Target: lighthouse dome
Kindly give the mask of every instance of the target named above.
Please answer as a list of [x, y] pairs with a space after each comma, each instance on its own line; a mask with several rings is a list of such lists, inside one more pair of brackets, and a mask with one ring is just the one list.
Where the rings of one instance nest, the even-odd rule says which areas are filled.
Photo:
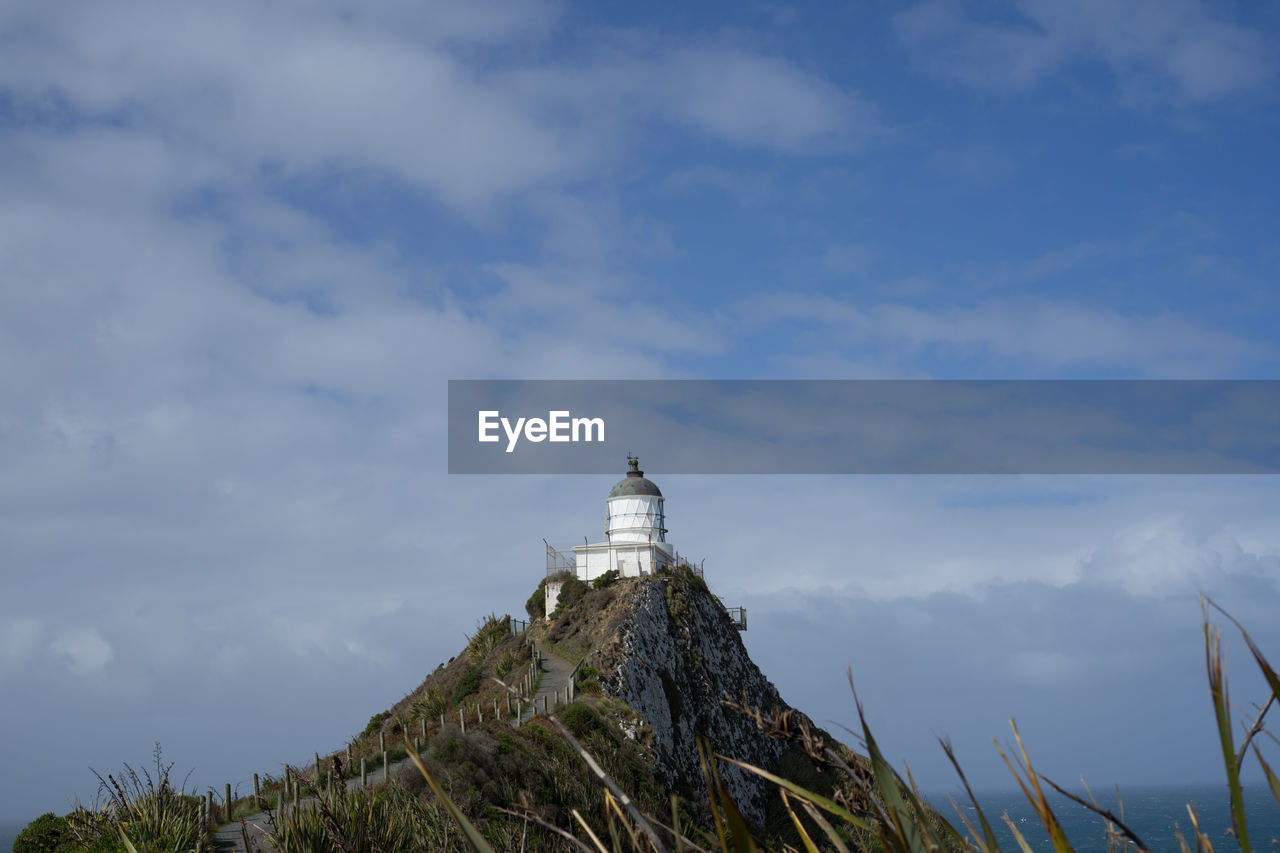
[[644, 472], [638, 469], [638, 460], [632, 457], [628, 459], [629, 467], [626, 477], [615, 485], [609, 494], [609, 498], [628, 496], [647, 496], [662, 497], [662, 493], [656, 484], [644, 477]]
[[644, 472], [639, 469], [637, 458], [628, 456], [629, 469], [625, 478], [613, 487], [606, 502], [606, 517], [605, 532], [606, 540], [612, 543], [663, 543], [666, 538], [664, 499], [658, 486], [644, 477]]

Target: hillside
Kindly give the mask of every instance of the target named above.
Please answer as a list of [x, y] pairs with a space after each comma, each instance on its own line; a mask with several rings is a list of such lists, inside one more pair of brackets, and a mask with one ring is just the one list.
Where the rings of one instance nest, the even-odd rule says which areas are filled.
[[[739, 812], [753, 835], [772, 847], [801, 842], [775, 783], [720, 759], [713, 768], [736, 809], [709, 797], [700, 743], [714, 753], [772, 771], [863, 814], [867, 811], [862, 760], [786, 703], [749, 657], [731, 618], [700, 577], [684, 569], [638, 578], [604, 578], [590, 587], [578, 581], [566, 586], [554, 618], [524, 622], [494, 615], [482, 619], [462, 652], [439, 667], [394, 706], [377, 714], [345, 747], [304, 766], [261, 777], [260, 793], [231, 800], [230, 815], [259, 828], [248, 833], [248, 847], [289, 851], [471, 850], [422, 773], [405, 759], [410, 749], [417, 751], [442, 791], [498, 850], [570, 850], [563, 833], [588, 838], [575, 813], [601, 838], [611, 837], [610, 800], [627, 800], [655, 826], [679, 824], [684, 834], [715, 850], [716, 820]], [[102, 820], [81, 818], [75, 832], [63, 834], [61, 843], [33, 849], [110, 851], [123, 849]], [[211, 805], [214, 822], [225, 822], [227, 807], [220, 801], [175, 797], [174, 813]], [[846, 824], [839, 830], [851, 849], [874, 849], [872, 834]], [[233, 824], [208, 840], [222, 849], [245, 849], [245, 840]], [[579, 744], [614, 785], [613, 796], [577, 749]], [[160, 837], [135, 823], [127, 831], [137, 837]], [[165, 849], [190, 849], [187, 841], [164, 841]], [[836, 771], [829, 762], [846, 762], [855, 772]], [[387, 787], [380, 770], [385, 765], [396, 784]], [[189, 838], [190, 848], [202, 845], [198, 834]]]

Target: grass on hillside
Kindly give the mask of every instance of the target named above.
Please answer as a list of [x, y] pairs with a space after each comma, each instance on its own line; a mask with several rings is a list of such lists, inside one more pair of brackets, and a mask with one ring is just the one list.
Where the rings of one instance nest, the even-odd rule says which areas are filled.
[[[720, 778], [720, 767], [736, 763], [775, 785], [794, 832], [784, 850], [886, 851], [896, 853], [970, 850], [997, 853], [1003, 848], [947, 742], [942, 741], [973, 807], [972, 820], [957, 807], [959, 826], [943, 819], [922, 797], [909, 773], [904, 779], [885, 760], [855, 697], [866, 761], [851, 762], [798, 727], [787, 727], [783, 736], [797, 739], [810, 760], [836, 772], [841, 780], [829, 797], [774, 773], [702, 749], [702, 761], [707, 807], [704, 811], [657, 790], [624, 734], [626, 707], [609, 697], [590, 696], [560, 712], [560, 720], [541, 717], [518, 729], [497, 721], [464, 737], [454, 728], [438, 731], [420, 757], [402, 728], [403, 747], [416, 766], [413, 772], [378, 790], [321, 790], [313, 807], [271, 814], [263, 850], [386, 853], [409, 851], [579, 850], [587, 853], [757, 851], [780, 842], [764, 838], [744, 820]], [[34, 821], [15, 842], [14, 853], [42, 851], [201, 851], [208, 839], [198, 820], [198, 799], [173, 786], [157, 749], [154, 771], [101, 778], [103, 802], [58, 819], [49, 814]], [[1280, 677], [1242, 626], [1206, 598], [1202, 603], [1206, 671], [1226, 776], [1235, 842], [1242, 853], [1253, 852], [1239, 775], [1250, 758], [1257, 762], [1280, 808], [1280, 780], [1262, 752], [1263, 739], [1279, 742], [1265, 727], [1266, 714], [1280, 698]], [[1056, 853], [1073, 851], [1049, 798], [1054, 793], [1087, 807], [1106, 819], [1108, 849], [1120, 853], [1150, 849], [1119, 815], [1087, 798], [1078, 797], [1037, 772], [1014, 724], [1012, 745], [996, 748], [1035, 812]], [[1266, 701], [1236, 736], [1236, 710], [1229, 698], [1221, 627], [1210, 620], [1216, 610], [1239, 630], [1270, 691]], [[1182, 853], [1213, 853], [1214, 847], [1189, 805], [1190, 834], [1176, 836]], [[1005, 815], [1004, 819], [1020, 853], [1031, 853], [1025, 834]], [[783, 722], [758, 709], [738, 708], [781, 732]], [[484, 656], [500, 649], [501, 639]]]

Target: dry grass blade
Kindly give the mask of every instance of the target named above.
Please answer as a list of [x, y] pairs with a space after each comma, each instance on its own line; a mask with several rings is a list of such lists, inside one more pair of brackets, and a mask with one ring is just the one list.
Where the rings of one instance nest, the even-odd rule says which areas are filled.
[[1260, 710], [1252, 725], [1248, 729], [1239, 749], [1236, 758], [1237, 764], [1242, 765], [1246, 754], [1255, 737], [1265, 731], [1264, 720], [1266, 715], [1276, 700], [1276, 695], [1268, 696], [1267, 701]]
[[595, 845], [599, 853], [611, 853], [608, 849], [590, 827], [577, 809], [572, 809], [572, 815]]
[[813, 820], [822, 828], [835, 848], [841, 853], [849, 853], [848, 849], [843, 840], [836, 831], [812, 803], [806, 800], [800, 800], [802, 806]]
[[808, 790], [789, 780], [749, 764], [717, 754], [717, 758], [750, 771], [762, 777], [797, 796], [800, 800], [806, 800], [835, 816], [840, 818], [861, 829], [870, 830], [870, 825], [865, 821], [831, 800]]
[[590, 754], [579, 743], [559, 719], [552, 717], [551, 721], [561, 735], [579, 755], [597, 777], [608, 789], [617, 800], [625, 806], [634, 824], [647, 835], [657, 853], [666, 853], [666, 849], [657, 833], [630, 799], [603, 770]]
[[961, 816], [973, 837], [974, 842], [979, 843], [980, 849], [991, 853], [995, 853], [999, 848], [993, 829], [980, 806], [976, 797], [960, 765], [949, 740], [941, 737], [939, 741], [946, 755], [960, 778], [967, 795], [977, 814], [983, 833], [981, 839], [961, 813]]
[[725, 786], [721, 784], [718, 791], [720, 807], [724, 813], [729, 835], [732, 845], [731, 849], [737, 853], [754, 853], [758, 852], [758, 847], [745, 819], [737, 807]]
[[810, 853], [819, 853], [818, 849], [801, 821], [793, 809], [790, 801], [792, 797], [784, 790], [780, 792], [782, 802], [805, 848]]
[[1007, 813], [1002, 814], [1002, 818], [1005, 822], [1013, 835], [1016, 842], [1023, 853], [1035, 853]]
[[467, 841], [476, 853], [494, 853], [493, 848], [454, 802], [446, 794], [413, 747], [406, 733], [405, 740], [409, 757], [419, 770], [437, 798], [462, 830]]
[[1196, 836], [1198, 853], [1213, 853], [1213, 847], [1211, 841], [1200, 828], [1198, 818], [1193, 808], [1188, 804], [1187, 809], [1192, 826]]
[[1260, 750], [1255, 744], [1253, 747], [1255, 756], [1263, 770], [1270, 791], [1278, 806], [1280, 806], [1280, 780], [1273, 771], [1262, 755]]
[[532, 811], [520, 812], [495, 806], [495, 812], [530, 821], [555, 834], [566, 840], [584, 853], [598, 853], [567, 831], [548, 822]]
[[[997, 750], [1025, 796], [1048, 831], [1055, 850], [1059, 853], [1070, 853], [1071, 848], [1040, 787], [1027, 755], [1018, 736], [1015, 721], [1010, 720], [1021, 755], [1016, 768], [997, 740], [995, 742]], [[1008, 818], [1004, 815], [1006, 822]]]
[[720, 785], [720, 779], [709, 746], [706, 741], [700, 738], [697, 743], [701, 767], [708, 794], [708, 801], [711, 805], [711, 812], [719, 843], [722, 850], [728, 850], [728, 843], [724, 819], [716, 805], [717, 801], [716, 790]]
[[1238, 621], [1214, 602], [1203, 595], [1202, 599], [1228, 619], [1240, 632], [1255, 659], [1271, 690], [1273, 698], [1280, 700], [1280, 677], [1271, 666], [1249, 634]]
[[1150, 849], [1123, 821], [1121, 817], [1117, 817], [1114, 813], [1067, 791], [1047, 777], [1039, 776], [1058, 793], [1081, 805], [1112, 823], [1141, 850], [1149, 853]]
[[969, 833], [968, 845], [981, 853], [990, 853], [998, 848], [993, 848], [989, 846], [983, 837], [976, 829], [966, 815], [964, 815], [959, 806], [952, 797], [948, 796], [948, 800], [951, 804], [958, 817]]
[[1225, 673], [1225, 655], [1222, 644], [1221, 630], [1209, 622], [1205, 603], [1206, 599], [1201, 600], [1207, 672], [1211, 696], [1227, 778], [1233, 827], [1242, 853], [1250, 853], [1251, 848], [1244, 808], [1240, 772], [1233, 740], [1230, 704]]
[[870, 731], [862, 704], [856, 693], [850, 668], [848, 677], [863, 733], [863, 738], [870, 762], [877, 796], [870, 798], [881, 815], [880, 837], [883, 844], [895, 850], [913, 851], [927, 851], [935, 846], [922, 830], [923, 808], [916, 798], [910, 797], [910, 807], [904, 798], [902, 782], [885, 759]]

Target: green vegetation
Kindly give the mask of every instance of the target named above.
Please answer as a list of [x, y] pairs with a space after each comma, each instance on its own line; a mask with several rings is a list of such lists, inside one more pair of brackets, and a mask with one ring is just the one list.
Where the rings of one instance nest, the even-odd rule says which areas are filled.
[[[990, 824], [946, 741], [940, 743], [959, 775], [975, 811], [973, 821], [960, 812], [961, 829], [946, 821], [884, 759], [855, 697], [868, 758], [865, 762], [847, 762], [834, 749], [823, 749], [802, 726], [798, 733], [813, 764], [834, 769], [841, 778], [832, 797], [823, 796], [786, 778], [703, 749], [703, 766], [715, 835], [703, 832], [696, 841], [682, 834], [678, 817], [667, 827], [656, 818], [618, 805], [618, 800], [607, 799], [608, 846], [577, 811], [573, 816], [599, 851], [622, 850], [666, 851], [668, 847], [752, 852], [766, 846], [741, 815], [719, 776], [720, 763], [736, 764], [774, 783], [801, 847], [815, 853], [822, 844], [841, 851], [850, 849], [920, 853], [944, 850], [972, 850], [995, 853], [1001, 849]], [[1204, 627], [1206, 661], [1213, 707], [1227, 775], [1234, 834], [1241, 853], [1252, 853], [1240, 782], [1240, 770], [1250, 751], [1263, 771], [1275, 801], [1280, 808], [1280, 781], [1258, 746], [1266, 712], [1280, 697], [1280, 678], [1243, 627], [1223, 613], [1239, 630], [1272, 694], [1256, 718], [1244, 721], [1247, 734], [1237, 749], [1232, 731], [1232, 707], [1228, 698], [1221, 630], [1209, 622], [1206, 608]], [[1016, 750], [997, 747], [1009, 770], [1034, 809], [1057, 853], [1068, 853], [1073, 849], [1047, 797], [1047, 787], [1107, 819], [1108, 847], [1115, 852], [1148, 850], [1142, 840], [1109, 810], [1073, 795], [1036, 771], [1014, 724]], [[463, 831], [472, 850], [485, 853], [496, 849], [452, 805], [423, 763], [419, 769]], [[566, 738], [593, 734], [601, 730], [595, 713], [576, 705], [563, 712]], [[1211, 841], [1202, 831], [1191, 808], [1192, 840], [1177, 835], [1181, 852], [1214, 850]], [[1005, 814], [1003, 818], [1021, 850], [1031, 850], [1019, 828]], [[604, 774], [600, 780], [612, 795], [618, 787]]]
[[362, 734], [366, 736], [376, 734], [381, 728], [383, 723], [391, 717], [390, 712], [384, 711], [372, 715]]
[[477, 692], [479, 688], [481, 679], [481, 671], [477, 666], [468, 667], [456, 684], [453, 696], [454, 703], [460, 703]]
[[586, 583], [575, 576], [571, 575], [563, 581], [558, 598], [556, 608], [550, 616], [554, 618], [573, 607], [587, 593], [590, 588]]
[[27, 825], [14, 842], [13, 853], [52, 853], [63, 850], [72, 839], [67, 817], [58, 816], [51, 812], [40, 816]]
[[489, 614], [477, 627], [476, 633], [468, 638], [467, 655], [473, 663], [479, 663], [486, 659], [489, 655], [511, 632], [511, 622], [509, 616], [500, 618], [494, 614]]
[[[96, 775], [99, 781], [99, 802], [92, 807], [79, 807], [65, 818], [56, 851], [91, 851], [95, 853], [112, 853], [134, 849], [138, 851], [190, 851], [207, 841], [205, 828], [201, 823], [201, 798], [174, 787], [169, 778], [173, 763], [163, 764], [159, 743], [153, 752], [154, 768], [140, 773], [126, 764], [120, 774]], [[45, 821], [47, 827], [54, 828], [55, 824]]]
[[447, 702], [438, 689], [433, 686], [428, 686], [423, 688], [417, 697], [411, 702], [410, 709], [413, 716], [433, 720], [440, 716], [446, 710]]
[[621, 575], [617, 569], [612, 569], [605, 572], [596, 578], [591, 583], [591, 589], [596, 590], [603, 589], [615, 583]]
[[[702, 748], [703, 793], [684, 791], [680, 799], [656, 785], [649, 760], [647, 729], [626, 704], [605, 695], [583, 695], [548, 719], [540, 716], [520, 728], [490, 717], [461, 731], [455, 724], [435, 728], [419, 755], [406, 730], [402, 743], [388, 745], [392, 760], [408, 754], [417, 768], [404, 768], [387, 787], [349, 791], [293, 769], [304, 790], [322, 789], [306, 807], [270, 814], [264, 850], [288, 851], [530, 851], [575, 849], [591, 851], [747, 851], [775, 849], [919, 853], [1000, 850], [990, 819], [970, 790], [947, 742], [941, 744], [959, 773], [973, 810], [953, 824], [945, 820], [886, 761], [855, 698], [865, 759], [836, 744], [826, 744], [801, 715], [728, 704], [789, 744], [789, 753], [773, 773]], [[99, 777], [101, 804], [60, 817], [47, 813], [31, 823], [15, 843], [15, 853], [206, 851], [209, 838], [200, 821], [200, 799], [172, 786], [157, 746], [154, 770]], [[1204, 637], [1210, 694], [1227, 777], [1235, 840], [1242, 853], [1253, 853], [1240, 785], [1241, 767], [1253, 756], [1280, 807], [1280, 781], [1262, 752], [1265, 714], [1280, 697], [1280, 678], [1245, 630], [1236, 624], [1271, 693], [1260, 714], [1245, 721], [1243, 741], [1237, 742], [1228, 692], [1221, 630], [1209, 621], [1212, 602], [1205, 602]], [[1106, 817], [1109, 849], [1121, 853], [1147, 849], [1142, 840], [1107, 809], [1076, 797], [1036, 772], [1015, 727], [1012, 746], [999, 750], [1058, 853], [1072, 851], [1048, 796], [1054, 791]], [[521, 654], [519, 639], [501, 639], [477, 662], [468, 654], [432, 676], [397, 708], [407, 709], [428, 699], [481, 692], [484, 680], [478, 676], [505, 654]], [[722, 779], [723, 768], [733, 763], [769, 781], [778, 793], [775, 822], [764, 828], [747, 824]], [[1213, 850], [1192, 814], [1190, 836], [1179, 839], [1182, 853]], [[1021, 851], [1029, 849], [1021, 828], [1004, 818]], [[393, 715], [375, 715], [362, 738], [372, 735]], [[592, 680], [598, 675], [584, 665], [578, 678]], [[278, 787], [279, 779], [268, 777], [264, 787]]]

